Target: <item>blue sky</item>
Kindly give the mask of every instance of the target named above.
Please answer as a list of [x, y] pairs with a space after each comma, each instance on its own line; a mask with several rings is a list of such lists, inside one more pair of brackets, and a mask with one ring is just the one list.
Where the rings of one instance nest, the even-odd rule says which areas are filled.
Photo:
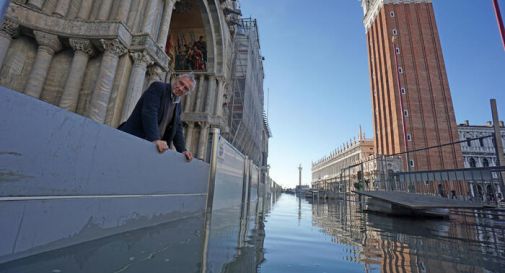
[[[298, 183], [298, 164], [303, 164], [303, 184], [309, 184], [311, 179], [311, 162], [319, 159], [357, 134], [360, 124], [368, 136], [372, 136], [372, 118], [365, 32], [362, 22], [363, 14], [359, 0], [241, 0], [242, 15], [258, 19], [261, 47], [262, 53], [265, 57], [265, 90], [270, 90], [268, 105], [269, 120], [273, 135], [270, 144], [269, 160], [273, 179], [281, 185], [292, 187]], [[502, 46], [491, 0], [434, 0], [433, 3], [458, 124], [467, 119], [473, 124], [481, 124], [491, 119], [488, 98], [496, 98], [501, 116], [505, 121], [505, 52]], [[505, 12], [505, 0], [501, 0], [502, 13]]]

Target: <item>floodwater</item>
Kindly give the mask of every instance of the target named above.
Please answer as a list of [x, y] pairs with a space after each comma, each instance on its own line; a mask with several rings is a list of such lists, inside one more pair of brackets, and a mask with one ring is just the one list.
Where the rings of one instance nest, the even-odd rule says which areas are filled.
[[505, 211], [482, 211], [478, 213], [471, 211], [454, 211], [450, 219], [444, 220], [411, 219], [391, 217], [363, 212], [360, 202], [349, 200], [345, 201], [339, 200], [309, 202], [291, 195], [284, 194], [279, 199], [266, 219], [264, 248], [265, 258], [258, 271], [263, 273], [278, 272], [458, 272], [505, 272]]
[[203, 231], [200, 217], [189, 218], [176, 222], [126, 233], [34, 256], [0, 265], [0, 272], [44, 273], [87, 272], [192, 272], [249, 273], [345, 272], [505, 272], [505, 211], [455, 211], [449, 220], [429, 220], [397, 218], [363, 212], [361, 203], [354, 200], [313, 201], [298, 198], [292, 195], [282, 194], [244, 206], [220, 211], [213, 216], [210, 230]]

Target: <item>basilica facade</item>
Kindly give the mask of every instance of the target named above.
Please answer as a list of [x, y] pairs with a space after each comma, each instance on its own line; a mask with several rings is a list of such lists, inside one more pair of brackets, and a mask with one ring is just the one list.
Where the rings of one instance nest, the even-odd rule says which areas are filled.
[[229, 134], [230, 128], [229, 104], [233, 97], [232, 78], [234, 38], [241, 19], [241, 14], [238, 2], [229, 0], [12, 0], [9, 6], [0, 30], [0, 84], [9, 88], [110, 126], [116, 127], [128, 118], [142, 93], [153, 81], [167, 81], [181, 73], [193, 72], [198, 83], [195, 90], [183, 98], [183, 118], [187, 148], [199, 158], [206, 159], [210, 128], [220, 128], [223, 135]]

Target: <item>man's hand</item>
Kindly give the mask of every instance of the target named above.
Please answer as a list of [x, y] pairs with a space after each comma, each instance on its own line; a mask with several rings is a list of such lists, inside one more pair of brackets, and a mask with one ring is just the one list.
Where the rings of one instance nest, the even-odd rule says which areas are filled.
[[162, 153], [169, 149], [167, 142], [162, 140], [156, 140], [152, 142], [156, 145], [156, 146], [159, 153]]
[[183, 154], [186, 158], [187, 161], [190, 162], [192, 160], [193, 156], [191, 152], [189, 151], [184, 151]]

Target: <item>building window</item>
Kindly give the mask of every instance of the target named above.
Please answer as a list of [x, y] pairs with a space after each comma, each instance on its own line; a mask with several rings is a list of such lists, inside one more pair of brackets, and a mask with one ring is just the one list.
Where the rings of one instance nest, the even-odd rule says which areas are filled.
[[406, 94], [406, 89], [402, 87], [401, 89], [401, 93], [404, 94]]
[[409, 165], [410, 167], [414, 167], [415, 166], [414, 161], [415, 160], [409, 160]]
[[409, 116], [408, 111], [406, 108], [404, 111], [404, 116], [407, 117]]
[[408, 141], [412, 141], [412, 137], [410, 133], [407, 134], [407, 139]]
[[482, 162], [484, 168], [485, 167], [489, 167], [489, 163], [488, 159], [484, 158]]
[[474, 158], [472, 158], [474, 157], [470, 158], [469, 163], [471, 168], [476, 168], [476, 162]]
[[395, 12], [394, 11], [390, 11], [390, 15], [391, 17], [395, 17]]
[[398, 67], [398, 72], [401, 74], [404, 72], [402, 67]]
[[479, 143], [481, 147], [484, 147], [484, 142], [483, 138], [479, 138]]
[[397, 34], [398, 36], [398, 31], [395, 29], [393, 29], [392, 32], [392, 34], [396, 36]]
[[400, 54], [400, 49], [401, 48], [397, 47], [395, 48], [396, 54]]
[[467, 146], [470, 147], [471, 147], [471, 139], [469, 138], [465, 139], [467, 140]]

